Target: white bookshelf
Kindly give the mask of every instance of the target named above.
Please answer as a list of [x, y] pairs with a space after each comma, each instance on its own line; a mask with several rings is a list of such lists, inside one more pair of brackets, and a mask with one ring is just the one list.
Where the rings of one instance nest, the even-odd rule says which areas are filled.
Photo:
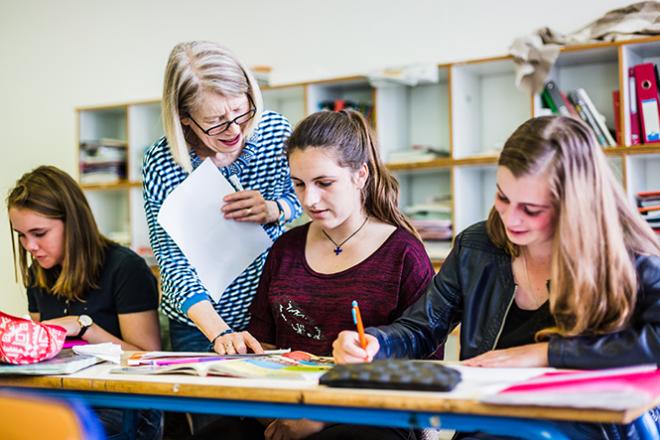
[[[263, 87], [264, 108], [284, 114], [294, 125], [306, 116], [318, 110], [320, 102], [342, 100], [370, 106], [373, 125], [377, 133], [383, 159], [386, 163], [391, 153], [407, 150], [416, 144], [447, 150], [450, 156], [418, 162], [387, 164], [400, 182], [402, 207], [423, 203], [436, 198], [450, 197], [454, 236], [468, 226], [487, 217], [494, 200], [497, 154], [510, 134], [523, 122], [534, 115], [542, 113], [540, 98], [520, 91], [515, 87], [515, 65], [509, 56], [437, 65], [439, 81], [422, 83], [414, 86], [383, 82], [373, 87], [365, 75]], [[628, 67], [644, 62], [660, 63], [660, 37], [616, 43], [601, 43], [563, 49], [549, 75], [563, 91], [584, 88], [605, 118], [610, 128], [614, 128], [615, 120], [612, 92], [620, 89], [620, 118], [624, 137], [623, 146], [605, 149], [611, 167], [633, 202], [636, 192], [660, 189], [660, 144], [630, 146], [628, 78]], [[132, 247], [148, 246], [148, 236], [142, 203], [140, 170], [144, 148], [162, 135], [159, 100], [79, 109], [79, 139], [113, 138], [126, 140], [129, 154], [127, 180], [113, 185], [86, 186], [86, 191], [104, 233], [117, 236], [127, 235]], [[449, 250], [451, 244], [434, 244]]]
[[451, 87], [452, 103], [453, 145], [454, 158], [458, 159], [488, 154], [497, 154], [501, 149], [505, 141], [515, 128], [531, 116], [531, 105], [530, 96], [518, 90], [515, 85], [515, 73], [514, 64], [511, 59], [505, 58], [460, 64], [452, 66], [452, 82]]
[[383, 159], [387, 162], [391, 152], [406, 150], [410, 149], [412, 145], [420, 145], [429, 146], [438, 150], [450, 151], [449, 96], [448, 83], [448, 67], [438, 67], [438, 83], [423, 83], [413, 86], [391, 83], [380, 84], [376, 89], [377, 104], [376, 111], [376, 128]]
[[102, 233], [108, 237], [141, 253], [150, 248], [146, 219], [143, 206], [141, 166], [146, 148], [163, 135], [160, 113], [160, 100], [128, 103], [110, 106], [78, 108], [79, 122], [79, 142], [112, 139], [125, 142], [126, 154], [126, 177], [107, 182], [90, 184], [81, 184]]

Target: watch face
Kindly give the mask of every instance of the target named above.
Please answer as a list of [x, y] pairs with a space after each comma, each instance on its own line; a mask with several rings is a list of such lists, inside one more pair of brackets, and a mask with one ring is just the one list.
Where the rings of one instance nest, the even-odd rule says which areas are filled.
[[88, 327], [92, 325], [93, 323], [93, 321], [91, 317], [87, 315], [80, 315], [78, 319], [78, 320], [82, 327]]

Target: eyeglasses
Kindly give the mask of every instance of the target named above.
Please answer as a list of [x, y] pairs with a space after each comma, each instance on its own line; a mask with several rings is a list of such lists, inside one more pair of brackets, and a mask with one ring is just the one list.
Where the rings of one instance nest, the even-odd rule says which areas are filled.
[[246, 123], [254, 117], [256, 113], [256, 108], [249, 94], [247, 96], [250, 106], [250, 110], [247, 112], [238, 116], [231, 121], [227, 121], [209, 128], [205, 130], [202, 126], [195, 121], [189, 113], [188, 116], [202, 132], [208, 136], [216, 136], [221, 134], [228, 130], [233, 123], [240, 126]]

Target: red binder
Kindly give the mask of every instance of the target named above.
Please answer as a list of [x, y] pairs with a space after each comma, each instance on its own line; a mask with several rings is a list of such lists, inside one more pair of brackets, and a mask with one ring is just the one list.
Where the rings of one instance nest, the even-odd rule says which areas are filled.
[[634, 66], [638, 109], [640, 124], [640, 136], [643, 143], [653, 143], [660, 142], [660, 104], [658, 100], [658, 90], [656, 81], [655, 66], [653, 63], [645, 63]]
[[630, 145], [637, 145], [641, 143], [640, 138], [640, 124], [637, 106], [636, 84], [635, 71], [632, 66], [629, 70], [629, 110], [630, 124], [631, 140]]

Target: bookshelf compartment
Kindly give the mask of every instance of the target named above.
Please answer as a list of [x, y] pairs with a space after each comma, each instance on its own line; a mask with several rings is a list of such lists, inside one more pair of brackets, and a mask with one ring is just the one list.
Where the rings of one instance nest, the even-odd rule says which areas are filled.
[[84, 110], [79, 112], [79, 128], [80, 126], [79, 138], [80, 142], [95, 141], [106, 138], [110, 139], [127, 141], [127, 106], [118, 106], [120, 107], [97, 110]]
[[118, 106], [93, 110], [83, 110], [79, 112], [79, 136], [78, 155], [79, 165], [78, 169], [80, 182], [84, 184], [115, 184], [127, 180], [128, 145], [127, 140], [127, 106]]
[[496, 165], [490, 165], [488, 166], [467, 166], [457, 167], [454, 171], [454, 192], [453, 196], [454, 200], [454, 234], [456, 235], [469, 226], [479, 221], [486, 220], [493, 205], [496, 192]]
[[515, 85], [515, 72], [513, 62], [509, 59], [498, 60], [452, 66], [451, 84], [453, 136], [453, 154], [455, 159], [488, 154], [498, 154], [509, 135], [523, 122], [531, 117], [531, 96], [518, 90]]
[[110, 239], [116, 241], [125, 246], [130, 246], [131, 242], [130, 227], [130, 218], [128, 196], [127, 192], [123, 190], [89, 190], [84, 192], [86, 196], [101, 233]]
[[129, 107], [128, 115], [129, 131], [128, 145], [129, 149], [128, 160], [128, 180], [135, 182], [142, 181], [142, 175], [141, 170], [145, 151], [150, 146], [159, 138], [163, 135], [164, 131], [161, 116], [161, 107], [160, 102], [156, 102], [133, 105]]
[[[437, 83], [428, 83], [411, 86], [389, 83], [376, 88], [377, 103], [376, 116], [376, 123], [383, 160], [388, 163], [401, 163], [420, 162], [449, 156], [450, 152], [449, 91], [447, 68], [439, 68]], [[446, 153], [444, 154], [435, 154], [423, 148], [412, 151], [412, 145], [428, 147], [434, 151]]]
[[[567, 96], [571, 92], [581, 88], [585, 90], [598, 112], [605, 117], [607, 127], [614, 138], [615, 122], [613, 92], [619, 89], [619, 57], [616, 45], [585, 50], [561, 52], [546, 81], [553, 80], [561, 91]], [[540, 99], [535, 99], [536, 104], [540, 103]]]
[[416, 204], [424, 204], [429, 203], [435, 199], [449, 197], [451, 194], [451, 170], [448, 168], [444, 169], [411, 171], [398, 171], [393, 173], [400, 184], [400, 204], [402, 208]]
[[263, 88], [262, 93], [264, 104], [264, 109], [274, 111], [286, 116], [293, 127], [304, 118], [306, 114], [305, 91], [305, 86], [292, 86], [294, 87]]
[[631, 202], [635, 203], [635, 196], [638, 192], [645, 191], [656, 191], [660, 190], [660, 154], [654, 154], [652, 155], [637, 155], [627, 157], [627, 179], [626, 186]]
[[435, 261], [443, 260], [449, 252], [453, 235], [452, 218], [451, 179], [452, 172], [450, 167], [445, 169], [398, 172], [394, 174], [400, 184], [400, 205], [420, 234], [430, 258]]
[[361, 112], [373, 123], [374, 93], [372, 88], [366, 78], [352, 78], [329, 82], [325, 82], [310, 84], [307, 91], [307, 110], [311, 113], [326, 109], [334, 110], [338, 110], [345, 107], [352, 107], [350, 104], [356, 105]]

